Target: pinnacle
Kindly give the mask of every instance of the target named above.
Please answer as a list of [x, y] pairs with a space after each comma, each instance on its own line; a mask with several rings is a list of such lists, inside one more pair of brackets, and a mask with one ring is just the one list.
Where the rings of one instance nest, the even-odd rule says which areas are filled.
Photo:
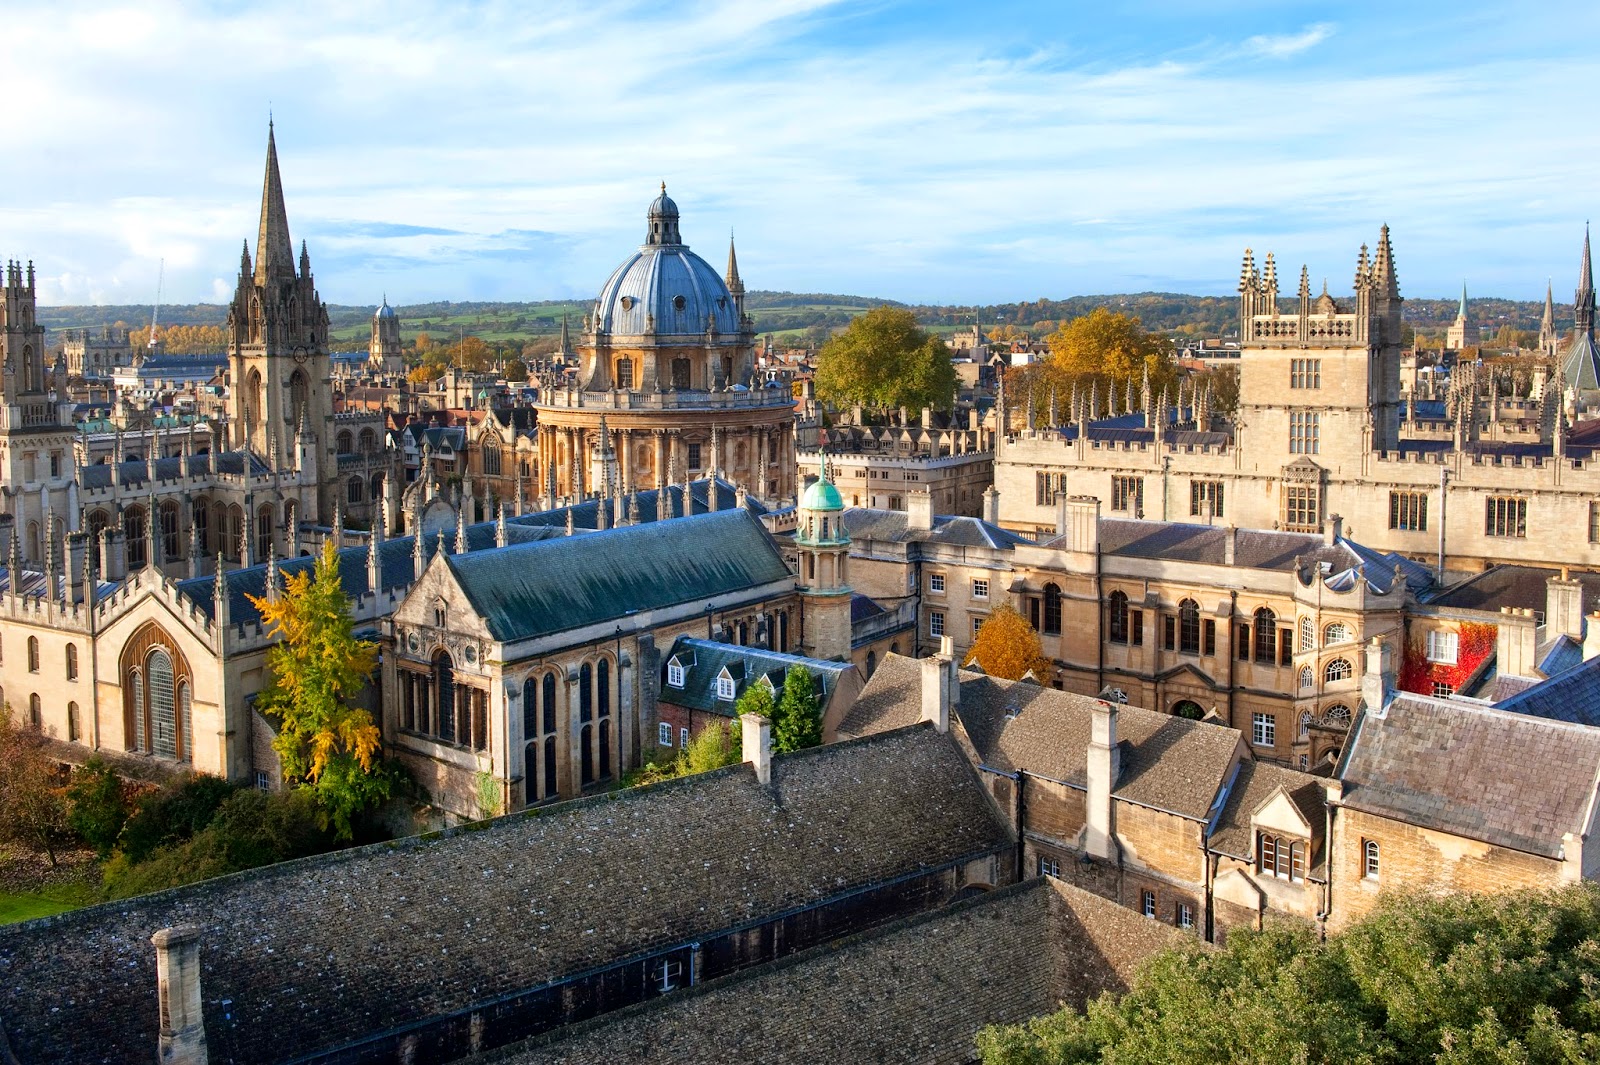
[[294, 255], [287, 220], [275, 143], [275, 135], [269, 121], [269, 136], [256, 259], [255, 279], [257, 284], [263, 284], [274, 275], [286, 274], [292, 277], [294, 272]]

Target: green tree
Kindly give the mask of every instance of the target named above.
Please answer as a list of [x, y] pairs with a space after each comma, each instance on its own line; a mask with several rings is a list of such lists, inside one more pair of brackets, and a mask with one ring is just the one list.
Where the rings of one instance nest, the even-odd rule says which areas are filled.
[[956, 389], [956, 375], [945, 344], [920, 328], [912, 311], [880, 305], [854, 318], [845, 330], [823, 345], [817, 362], [816, 383], [819, 396], [826, 401], [845, 404], [858, 403], [881, 410], [934, 408], [948, 409]]
[[354, 638], [350, 602], [340, 583], [338, 554], [329, 541], [311, 573], [303, 570], [290, 576], [283, 592], [251, 599], [277, 641], [268, 654], [269, 680], [256, 705], [278, 722], [278, 733], [272, 744], [282, 763], [285, 781], [310, 789], [339, 841], [352, 838], [351, 818], [389, 798], [393, 779], [377, 757], [381, 736], [368, 711], [353, 704], [376, 667], [377, 646]]
[[777, 704], [773, 729], [773, 752], [784, 753], [813, 747], [822, 743], [822, 725], [820, 700], [815, 690], [815, 683], [810, 671], [796, 664], [787, 670], [781, 696]]
[[740, 727], [739, 718], [746, 714], [755, 714], [766, 718], [771, 722], [776, 716], [777, 711], [772, 693], [764, 683], [752, 683], [739, 697], [734, 706], [734, 727]]
[[56, 768], [45, 747], [44, 737], [33, 729], [24, 729], [15, 723], [8, 703], [0, 715], [0, 837], [43, 853], [51, 867], [56, 865], [56, 848], [69, 837], [69, 810], [64, 788], [57, 778]]
[[679, 776], [690, 775], [707, 772], [740, 762], [742, 758], [742, 740], [740, 722], [736, 719], [729, 722], [712, 722], [703, 727], [700, 731], [680, 753], [677, 771], [672, 775]]
[[1595, 1004], [1595, 974], [1600, 965], [1600, 886], [1587, 882], [1551, 891], [1484, 895], [1389, 897], [1373, 914], [1323, 943], [1311, 930], [1287, 925], [1229, 932], [1225, 947], [1211, 952], [1198, 944], [1165, 952], [1150, 960], [1121, 999], [1105, 994], [1082, 1013], [1069, 1009], [1020, 1025], [988, 1028], [977, 1039], [985, 1065], [1050, 1065], [1109, 1061], [1135, 1063], [1223, 1062], [1519, 1063], [1600, 1061], [1600, 1011]]
[[69, 806], [69, 826], [92, 847], [103, 860], [110, 855], [128, 819], [130, 811], [122, 783], [111, 766], [95, 755], [74, 773], [66, 793]]
[[510, 383], [518, 383], [527, 381], [529, 376], [526, 363], [519, 357], [511, 357], [506, 362], [504, 373], [505, 380]]
[[1002, 602], [992, 609], [978, 631], [964, 664], [977, 662], [988, 675], [1009, 680], [1019, 680], [1031, 670], [1042, 683], [1053, 670], [1052, 662], [1043, 655], [1040, 637], [1025, 618], [1009, 604]]

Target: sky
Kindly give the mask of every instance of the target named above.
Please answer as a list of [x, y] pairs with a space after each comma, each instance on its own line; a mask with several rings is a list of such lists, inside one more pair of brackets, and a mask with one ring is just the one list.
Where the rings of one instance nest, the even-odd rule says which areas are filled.
[[1145, 290], [1230, 294], [1244, 248], [1275, 252], [1289, 283], [1303, 263], [1335, 293], [1349, 291], [1359, 248], [1390, 224], [1404, 296], [1441, 297], [1460, 292], [1539, 299], [1552, 276], [1558, 300], [1572, 298], [1585, 220], [1600, 211], [1599, 4], [1150, 0], [1126, 4], [784, 0], [245, 3], [30, 4], [1, 0], [0, 257], [34, 261], [44, 304], [151, 302], [160, 271], [165, 302], [226, 301], [234, 286], [241, 240], [255, 241], [268, 117], [274, 118], [292, 236], [307, 241], [320, 293], [331, 303], [590, 298], [643, 237], [646, 208], [663, 180], [681, 209], [683, 239], [720, 269], [733, 233], [747, 288], [842, 293], [958, 305]]

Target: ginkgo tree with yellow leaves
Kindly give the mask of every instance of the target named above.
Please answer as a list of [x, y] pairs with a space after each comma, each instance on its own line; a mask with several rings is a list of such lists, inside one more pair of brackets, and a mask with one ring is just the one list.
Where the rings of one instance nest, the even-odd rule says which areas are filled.
[[1025, 618], [1009, 604], [1001, 603], [994, 608], [983, 622], [963, 664], [968, 665], [976, 662], [988, 675], [1007, 680], [1019, 680], [1031, 671], [1043, 684], [1053, 667], [1051, 661], [1043, 656], [1040, 637]]
[[273, 748], [280, 757], [285, 782], [309, 790], [316, 800], [325, 823], [341, 841], [352, 838], [352, 818], [386, 800], [393, 790], [394, 774], [380, 759], [381, 735], [369, 712], [355, 703], [377, 665], [377, 645], [355, 638], [351, 604], [340, 583], [338, 554], [329, 542], [311, 570], [290, 574], [283, 589], [269, 589], [264, 597], [249, 596], [277, 642], [268, 653], [268, 683], [255, 705], [278, 726]]

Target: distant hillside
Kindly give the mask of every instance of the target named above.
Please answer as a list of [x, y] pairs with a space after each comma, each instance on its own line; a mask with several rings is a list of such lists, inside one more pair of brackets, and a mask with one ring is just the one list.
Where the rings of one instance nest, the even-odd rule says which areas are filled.
[[[1236, 298], [1153, 292], [1041, 299], [981, 306], [909, 305], [884, 299], [839, 294], [757, 291], [747, 294], [746, 303], [760, 333], [790, 334], [796, 339], [820, 340], [869, 307], [885, 304], [911, 309], [925, 326], [943, 331], [981, 321], [986, 331], [1006, 324], [1042, 337], [1065, 319], [1076, 318], [1100, 306], [1139, 317], [1147, 329], [1213, 337], [1236, 334], [1238, 304]], [[576, 331], [590, 304], [584, 299], [523, 302], [437, 301], [396, 307], [407, 340], [426, 330], [440, 339], [452, 334], [477, 336], [489, 344], [555, 336], [564, 316]], [[146, 305], [40, 307], [40, 321], [50, 329], [98, 327], [119, 322], [132, 327], [149, 324], [150, 308]], [[1537, 331], [1543, 303], [1486, 297], [1470, 299], [1469, 310], [1489, 337], [1501, 327]], [[372, 306], [330, 305], [328, 311], [336, 348], [364, 346], [373, 312]], [[1405, 304], [1405, 322], [1426, 332], [1441, 331], [1454, 321], [1459, 301], [1447, 299], [1408, 299]], [[227, 307], [213, 304], [163, 305], [159, 312], [162, 324], [221, 325], [226, 321]], [[1572, 305], [1556, 305], [1558, 328], [1571, 328]]]

